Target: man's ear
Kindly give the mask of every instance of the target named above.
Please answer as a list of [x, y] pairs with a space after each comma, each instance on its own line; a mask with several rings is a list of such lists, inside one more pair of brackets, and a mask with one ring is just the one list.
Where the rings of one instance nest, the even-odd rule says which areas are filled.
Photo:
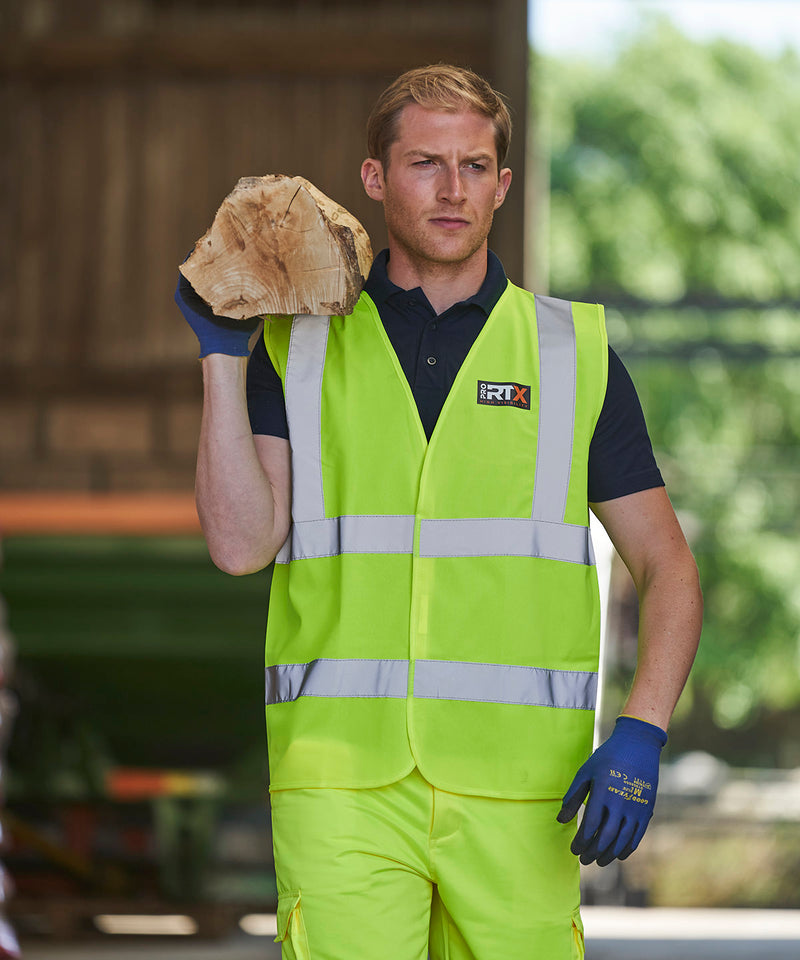
[[500, 170], [498, 178], [498, 184], [495, 197], [495, 203], [494, 210], [498, 209], [504, 201], [511, 183], [512, 175], [512, 171], [508, 168], [504, 168]]
[[371, 158], [367, 158], [363, 163], [361, 169], [361, 177], [365, 191], [370, 198], [377, 201], [382, 202], [384, 198], [384, 184], [383, 169], [381, 161]]

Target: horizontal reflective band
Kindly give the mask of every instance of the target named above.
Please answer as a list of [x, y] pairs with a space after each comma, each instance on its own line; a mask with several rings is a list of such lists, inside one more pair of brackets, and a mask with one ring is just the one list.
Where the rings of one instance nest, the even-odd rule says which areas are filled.
[[[512, 518], [482, 518], [475, 519], [422, 520], [420, 527], [419, 555], [426, 558], [455, 557], [508, 556], [542, 558], [588, 565], [595, 563], [589, 528], [578, 525]], [[386, 515], [364, 516], [355, 515], [318, 520], [293, 522], [289, 537], [276, 558], [277, 563], [347, 554], [411, 554], [413, 547], [414, 519], [412, 515]]]
[[278, 563], [286, 563], [293, 560], [325, 557], [343, 554], [412, 554], [415, 519], [413, 515], [352, 515], [319, 520], [295, 521], [292, 526], [289, 537], [276, 558]]
[[431, 660], [416, 660], [413, 695], [417, 698], [500, 703], [514, 705], [533, 705], [570, 709], [593, 710], [596, 704], [597, 674], [592, 672], [551, 670], [524, 666]]
[[403, 698], [407, 696], [408, 677], [408, 662], [404, 660], [332, 659], [317, 659], [308, 663], [273, 665], [265, 669], [265, 701], [267, 705], [293, 701], [302, 696], [331, 697]]
[[544, 558], [593, 566], [595, 561], [589, 528], [580, 525], [513, 518], [488, 518], [478, 519], [421, 520], [419, 551], [420, 557], [454, 557], [509, 556]]

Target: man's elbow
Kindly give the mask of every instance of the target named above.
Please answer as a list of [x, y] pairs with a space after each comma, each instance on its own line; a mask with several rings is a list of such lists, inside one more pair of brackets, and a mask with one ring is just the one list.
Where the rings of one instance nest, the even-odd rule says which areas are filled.
[[678, 566], [678, 575], [681, 581], [686, 583], [688, 590], [694, 594], [702, 605], [702, 591], [699, 570], [696, 560], [688, 544], [685, 544], [680, 554]]
[[259, 572], [271, 563], [277, 554], [277, 549], [265, 548], [254, 550], [238, 546], [209, 544], [209, 554], [212, 561], [218, 569], [232, 576], [243, 576]]
[[216, 555], [211, 552], [211, 558], [216, 567], [225, 573], [234, 576], [243, 576], [255, 573], [259, 571], [269, 564], [269, 560], [266, 563], [255, 560], [248, 560], [248, 558], [233, 557], [226, 555]]
[[704, 612], [704, 599], [699, 569], [693, 556], [690, 571], [690, 577], [691, 587], [693, 591], [698, 610], [698, 614], [701, 620]]

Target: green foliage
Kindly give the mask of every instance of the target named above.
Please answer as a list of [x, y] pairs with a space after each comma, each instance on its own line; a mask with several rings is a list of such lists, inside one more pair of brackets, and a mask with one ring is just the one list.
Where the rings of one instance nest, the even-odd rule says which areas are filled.
[[763, 300], [800, 295], [800, 204], [798, 200], [798, 158], [800, 151], [800, 60], [792, 53], [771, 60], [748, 48], [721, 41], [705, 45], [690, 41], [665, 19], [657, 19], [612, 62], [596, 64], [549, 59], [539, 61], [536, 71], [543, 132], [551, 152], [551, 288], [562, 293], [591, 289], [601, 298], [625, 293], [665, 304], [689, 294], [712, 293]]
[[[733, 729], [751, 720], [758, 709], [783, 710], [800, 703], [800, 556], [797, 546], [800, 493], [797, 453], [800, 436], [800, 384], [795, 361], [779, 357], [758, 363], [725, 360], [718, 348], [703, 347], [682, 365], [655, 358], [628, 362], [634, 372], [656, 450], [671, 495], [682, 516], [700, 567], [706, 601], [705, 627], [693, 679], [706, 688], [714, 703], [714, 718], [720, 726]], [[685, 349], [716, 321], [691, 310], [682, 316], [650, 314], [625, 320], [628, 337], [647, 339], [647, 331], [666, 320]], [[758, 325], [777, 330], [791, 318], [787, 311], [744, 312], [724, 315], [725, 335], [717, 340], [724, 344]], [[800, 329], [794, 317], [794, 339], [800, 342]]]
[[[550, 264], [553, 295], [604, 302], [647, 301], [654, 306], [644, 312], [608, 310], [610, 338], [637, 382], [657, 456], [698, 560], [707, 605], [704, 632], [683, 721], [693, 726], [696, 744], [700, 717], [711, 714], [718, 730], [751, 730], [800, 704], [800, 553], [798, 549], [800, 413], [800, 326], [796, 309], [769, 307], [768, 302], [800, 298], [800, 123], [800, 59], [789, 53], [775, 59], [727, 42], [700, 44], [686, 39], [664, 18], [649, 23], [612, 61], [598, 64], [552, 59], [538, 62], [538, 93], [543, 135], [551, 151]], [[752, 302], [751, 309], [709, 310], [685, 305], [726, 299]], [[779, 760], [780, 748], [770, 743], [762, 756]]]

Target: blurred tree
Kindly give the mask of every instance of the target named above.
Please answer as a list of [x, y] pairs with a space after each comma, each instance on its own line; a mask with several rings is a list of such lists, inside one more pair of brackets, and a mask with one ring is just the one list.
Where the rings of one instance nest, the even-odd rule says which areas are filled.
[[660, 303], [707, 295], [762, 300], [800, 297], [800, 203], [798, 199], [798, 158], [800, 154], [800, 59], [792, 52], [772, 60], [749, 48], [722, 40], [704, 45], [686, 38], [666, 18], [657, 18], [607, 64], [549, 59], [539, 60], [540, 106], [551, 154], [551, 286], [566, 293], [591, 290], [601, 300], [624, 294]]
[[800, 60], [790, 52], [774, 59], [730, 42], [696, 43], [685, 37], [664, 18], [649, 22], [610, 62], [594, 64], [568, 59], [538, 60], [540, 126], [551, 153], [550, 274], [553, 295], [607, 302], [610, 337], [637, 381], [657, 456], [698, 558], [706, 601], [706, 621], [696, 667], [671, 738], [679, 746], [706, 747], [734, 762], [800, 764], [800, 551], [797, 546], [800, 511], [800, 376], [796, 375], [800, 346], [800, 192], [798, 188]]

